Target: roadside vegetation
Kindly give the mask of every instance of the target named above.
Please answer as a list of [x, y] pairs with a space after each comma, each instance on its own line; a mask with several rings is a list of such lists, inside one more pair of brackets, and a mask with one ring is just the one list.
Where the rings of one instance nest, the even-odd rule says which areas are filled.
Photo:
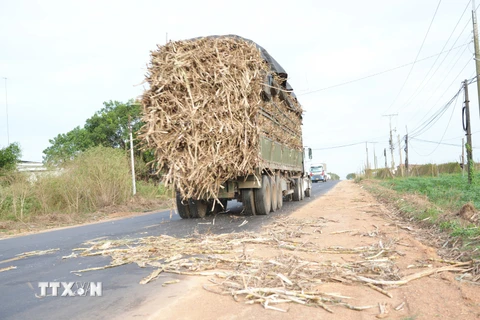
[[330, 176], [331, 180], [340, 180], [340, 176], [334, 173], [330, 172], [328, 173]]
[[11, 221], [30, 222], [42, 215], [63, 215], [78, 216], [103, 210], [109, 207], [135, 205], [135, 202], [150, 200], [167, 201], [168, 195], [162, 187], [151, 183], [139, 182], [137, 195], [133, 197], [131, 174], [128, 158], [123, 150], [97, 146], [87, 150], [75, 158], [65, 162], [54, 170], [48, 171], [36, 176], [12, 170], [8, 172], [4, 171], [0, 179], [0, 221]]
[[[154, 170], [149, 163], [153, 158], [151, 153], [142, 149], [136, 138], [138, 130], [142, 124], [140, 117], [140, 108], [131, 101], [124, 103], [110, 101], [105, 103], [103, 108], [87, 120], [84, 127], [78, 127], [67, 133], [59, 135], [50, 141], [51, 146], [44, 150], [44, 164], [48, 170], [40, 172], [18, 172], [17, 165], [21, 156], [21, 148], [16, 142], [0, 150], [0, 233], [15, 229], [29, 229], [33, 225], [40, 227], [69, 224], [98, 219], [114, 212], [147, 211], [169, 206], [172, 194], [160, 184]], [[130, 166], [129, 129], [131, 124], [134, 143], [135, 173], [137, 194], [133, 195], [132, 175]]]
[[[361, 183], [380, 200], [394, 206], [408, 221], [414, 221], [425, 227], [432, 227], [451, 238], [445, 243], [445, 247], [449, 247], [457, 251], [460, 256], [480, 257], [480, 220], [478, 208], [480, 208], [480, 184], [478, 172], [476, 172], [472, 184], [468, 184], [467, 173], [462, 174], [458, 165], [447, 164], [435, 166], [430, 166], [430, 170], [425, 170], [425, 176], [403, 177], [396, 177], [386, 174], [379, 175], [371, 180], [364, 177], [357, 177], [356, 181]], [[456, 173], [442, 173], [438, 168], [446, 168]]]

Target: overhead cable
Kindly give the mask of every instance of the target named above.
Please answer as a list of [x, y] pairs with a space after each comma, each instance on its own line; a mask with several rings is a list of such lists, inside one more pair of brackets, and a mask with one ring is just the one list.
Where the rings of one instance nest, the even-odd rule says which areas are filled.
[[377, 76], [409, 66], [413, 64], [427, 60], [460, 48], [468, 46], [471, 42], [470, 40], [469, 42], [452, 48], [448, 50], [423, 58], [413, 62], [408, 63], [382, 71], [375, 73], [359, 78], [352, 80], [347, 81], [337, 84], [326, 87], [305, 92], [301, 93], [297, 93], [297, 96], [307, 95], [318, 92], [327, 90], [346, 85], [367, 79]]
[[434, 20], [436, 16], [442, 0], [439, 0], [433, 16], [431, 20], [430, 24], [425, 35], [419, 50], [416, 56], [414, 63], [412, 64], [408, 74], [403, 83], [399, 91], [394, 99], [390, 105], [387, 109], [387, 111], [393, 106], [402, 92], [410, 76], [420, 54], [422, 50], [429, 33]]
[[[441, 56], [437, 56], [434, 62], [419, 85], [417, 87], [408, 100], [398, 109], [397, 108], [397, 112], [402, 108], [408, 106], [416, 96], [422, 92], [430, 81], [431, 81], [437, 72], [443, 64], [450, 53], [447, 53], [442, 60], [435, 69], [433, 73], [430, 75], [440, 57]], [[470, 0], [469, 2], [465, 7], [455, 26], [449, 36], [447, 40], [441, 50], [443, 52], [450, 41], [457, 28], [468, 8], [470, 4]], [[471, 19], [470, 19], [459, 34], [456, 40], [451, 46], [452, 49], [460, 38]], [[427, 79], [428, 76], [428, 81]]]

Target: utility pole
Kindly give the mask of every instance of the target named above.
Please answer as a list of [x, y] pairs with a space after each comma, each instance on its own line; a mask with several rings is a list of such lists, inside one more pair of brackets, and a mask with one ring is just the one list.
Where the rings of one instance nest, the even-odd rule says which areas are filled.
[[406, 175], [408, 178], [409, 174], [409, 168], [408, 151], [408, 131], [405, 137], [405, 163]]
[[[476, 73], [478, 78], [479, 76], [480, 76], [480, 52], [479, 48], [478, 35], [477, 22], [475, 9], [476, 9], [475, 5], [475, 1], [473, 0], [472, 3], [472, 18], [473, 26], [474, 42], [475, 58], [474, 58], [476, 66]], [[477, 78], [477, 92], [479, 99], [479, 111], [480, 109], [480, 84], [479, 79]]]
[[402, 177], [404, 176], [404, 172], [402, 164], [403, 160], [402, 159], [401, 142], [400, 138], [400, 134], [398, 134], [398, 143], [399, 151], [400, 163], [399, 167], [400, 166], [401, 175]]
[[131, 118], [129, 114], [129, 129], [130, 147], [131, 162], [132, 178], [132, 182], [133, 188], [132, 192], [134, 196], [136, 194], [136, 190], [135, 171], [134, 161], [133, 142], [132, 129], [131, 122]]
[[395, 166], [393, 150], [394, 150], [392, 133], [391, 120], [391, 119], [393, 116], [397, 116], [399, 114], [387, 114], [389, 115], [384, 115], [382, 116], [387, 116], [389, 117], [390, 135], [390, 140], [389, 140], [391, 155], [391, 170], [394, 170]]
[[6, 114], [7, 132], [7, 146], [10, 145], [9, 140], [9, 128], [8, 111], [8, 107], [7, 90], [7, 79], [8, 78], [4, 77], [5, 83], [5, 98], [6, 110]]
[[464, 149], [465, 145], [463, 144], [465, 144], [464, 140], [466, 139], [462, 138], [462, 154], [461, 158], [462, 164], [461, 169], [462, 167], [462, 178], [464, 175], [465, 159], [465, 147]]
[[471, 134], [470, 121], [469, 98], [468, 93], [468, 80], [465, 80], [464, 83], [465, 101], [465, 105], [462, 110], [463, 128], [466, 132], [467, 140], [466, 148], [467, 152], [467, 163], [468, 183], [471, 184], [472, 182], [472, 173], [473, 169], [472, 167], [473, 163], [472, 146]]
[[366, 169], [370, 169], [370, 166], [368, 152], [368, 142], [366, 142]]
[[376, 157], [375, 144], [374, 147], [374, 168], [375, 170], [378, 169], [377, 156]]
[[385, 162], [385, 169], [387, 169], [388, 168], [387, 161], [386, 148], [384, 148], [384, 152]]

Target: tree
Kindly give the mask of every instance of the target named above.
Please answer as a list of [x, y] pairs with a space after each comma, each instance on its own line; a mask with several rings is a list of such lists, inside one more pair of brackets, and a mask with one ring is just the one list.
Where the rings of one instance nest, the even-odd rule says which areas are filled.
[[63, 163], [68, 160], [73, 159], [77, 155], [82, 152], [95, 145], [90, 136], [89, 132], [83, 128], [81, 128], [78, 126], [65, 134], [61, 134], [57, 135], [57, 137], [48, 141], [53, 144], [42, 152], [46, 155], [43, 158], [44, 163], [53, 164]]
[[351, 180], [356, 178], [356, 174], [354, 173], [350, 173], [345, 177], [349, 180]]
[[332, 181], [333, 180], [340, 180], [340, 178], [337, 174], [333, 173], [328, 173], [330, 176]]
[[21, 156], [21, 150], [19, 144], [15, 142], [4, 148], [0, 149], [0, 169], [8, 170], [12, 170], [15, 169], [16, 165], [19, 161]]
[[86, 120], [85, 129], [89, 134], [94, 145], [99, 145], [116, 148], [127, 149], [129, 137], [129, 124], [132, 123], [132, 129], [135, 136], [142, 124], [140, 120], [140, 106], [130, 101], [126, 103], [122, 103], [117, 101], [110, 101], [108, 102], [104, 102], [104, 108], [97, 112], [96, 112], [94, 116]]
[[53, 139], [49, 140], [51, 146], [44, 150], [44, 162], [48, 164], [57, 164], [73, 158], [91, 147], [98, 146], [127, 149], [129, 136], [129, 117], [133, 127], [133, 136], [136, 137], [136, 133], [142, 125], [140, 118], [140, 114], [141, 110], [139, 105], [135, 104], [131, 100], [126, 103], [115, 101], [104, 102], [104, 108], [94, 114], [91, 118], [87, 119], [83, 128], [77, 127], [70, 131], [64, 134], [60, 134]]

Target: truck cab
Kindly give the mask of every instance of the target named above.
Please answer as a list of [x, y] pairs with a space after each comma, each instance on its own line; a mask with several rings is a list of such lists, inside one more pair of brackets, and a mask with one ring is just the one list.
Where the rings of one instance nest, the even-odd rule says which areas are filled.
[[313, 182], [319, 182], [317, 181], [326, 182], [327, 180], [327, 174], [325, 171], [325, 165], [323, 164], [312, 164], [310, 168], [310, 174], [312, 183]]

